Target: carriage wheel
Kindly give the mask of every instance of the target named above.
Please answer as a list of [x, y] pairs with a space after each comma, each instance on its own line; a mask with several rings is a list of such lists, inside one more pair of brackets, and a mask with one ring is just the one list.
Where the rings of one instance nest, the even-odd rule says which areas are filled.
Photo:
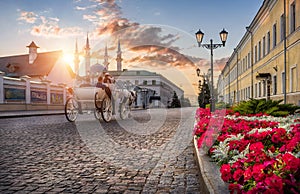
[[102, 119], [106, 122], [109, 122], [112, 118], [112, 102], [108, 97], [104, 97], [104, 99], [102, 100], [100, 112], [101, 112]]
[[99, 108], [98, 110], [97, 107], [94, 111], [94, 115], [96, 119], [100, 120], [101, 116], [101, 112]]
[[76, 119], [78, 115], [79, 111], [79, 106], [77, 101], [73, 98], [68, 98], [70, 99], [67, 99], [65, 106], [65, 115], [67, 120], [71, 122], [74, 122]]
[[98, 92], [96, 92], [95, 95], [94, 100], [96, 109], [100, 110], [102, 105], [100, 98], [98, 96]]
[[124, 119], [128, 118], [130, 113], [130, 109], [127, 103], [121, 103], [120, 106], [120, 110], [119, 108], [120, 112], [120, 118], [124, 120]]

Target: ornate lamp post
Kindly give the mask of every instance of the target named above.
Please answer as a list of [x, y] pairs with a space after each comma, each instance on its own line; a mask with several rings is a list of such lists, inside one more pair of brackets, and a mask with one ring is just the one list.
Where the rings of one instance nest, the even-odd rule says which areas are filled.
[[210, 39], [210, 44], [201, 44], [204, 36], [204, 34], [199, 28], [199, 31], [195, 33], [196, 37], [199, 47], [201, 47], [201, 46], [207, 49], [210, 49], [211, 53], [211, 92], [211, 100], [210, 98], [211, 103], [210, 107], [210, 111], [213, 112], [215, 111], [214, 92], [213, 85], [213, 50], [215, 49], [223, 46], [224, 48], [225, 44], [226, 40], [227, 40], [228, 32], [224, 29], [218, 34], [220, 34], [220, 38], [222, 42], [222, 44], [214, 44], [212, 39]]

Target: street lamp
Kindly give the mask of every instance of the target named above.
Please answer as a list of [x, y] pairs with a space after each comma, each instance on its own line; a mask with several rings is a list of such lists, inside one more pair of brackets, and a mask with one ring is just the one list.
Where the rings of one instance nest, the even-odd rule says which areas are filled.
[[199, 31], [195, 33], [199, 48], [201, 46], [207, 49], [210, 49], [211, 53], [211, 100], [210, 111], [213, 112], [214, 112], [215, 108], [214, 98], [213, 83], [213, 50], [219, 47], [224, 47], [227, 39], [228, 33], [224, 28], [220, 33], [219, 33], [222, 44], [213, 44], [213, 40], [211, 38], [210, 40], [210, 44], [202, 44], [203, 36], [204, 38], [204, 34], [199, 28]]

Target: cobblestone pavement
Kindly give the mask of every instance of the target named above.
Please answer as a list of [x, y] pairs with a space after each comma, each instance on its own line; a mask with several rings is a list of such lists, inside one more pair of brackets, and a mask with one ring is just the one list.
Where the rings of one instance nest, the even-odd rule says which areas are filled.
[[[114, 119], [109, 123], [95, 120], [92, 115], [81, 115], [75, 123], [67, 122], [64, 115], [29, 117], [4, 119], [0, 119], [0, 193], [201, 193], [199, 182], [199, 170], [194, 159], [194, 155], [191, 141], [194, 111], [193, 107], [184, 109], [152, 110], [134, 111], [131, 119], [123, 120]], [[161, 125], [153, 125], [153, 120]], [[156, 121], [161, 118], [161, 123]]]

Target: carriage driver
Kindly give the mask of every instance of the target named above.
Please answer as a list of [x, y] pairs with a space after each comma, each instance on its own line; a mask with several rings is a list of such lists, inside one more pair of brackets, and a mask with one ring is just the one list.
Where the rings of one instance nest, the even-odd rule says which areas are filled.
[[98, 81], [96, 85], [97, 88], [101, 88], [104, 89], [109, 98], [112, 100], [113, 112], [114, 115], [115, 113], [115, 106], [114, 99], [112, 97], [112, 92], [113, 86], [112, 88], [111, 83], [113, 83], [113, 80], [109, 74], [110, 73], [105, 73], [105, 75], [104, 80], [102, 76], [100, 76], [98, 77]]
[[103, 82], [106, 83], [111, 84], [115, 82], [115, 81], [111, 75], [107, 72], [104, 74], [104, 78]]

